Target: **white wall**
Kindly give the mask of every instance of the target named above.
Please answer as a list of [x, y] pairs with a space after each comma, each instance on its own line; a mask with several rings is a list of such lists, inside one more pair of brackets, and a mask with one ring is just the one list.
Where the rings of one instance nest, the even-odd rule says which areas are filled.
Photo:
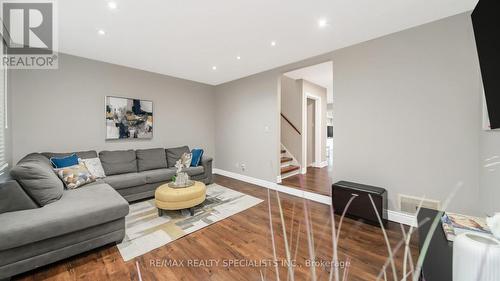
[[237, 172], [241, 172], [234, 166], [235, 162], [251, 163], [253, 169], [246, 174], [262, 179], [274, 180], [279, 172], [272, 167], [279, 157], [274, 153], [279, 139], [279, 131], [264, 133], [262, 126], [277, 123], [279, 107], [277, 82], [282, 73], [333, 59], [334, 71], [334, 176], [334, 180], [350, 180], [385, 187], [389, 192], [390, 210], [398, 210], [396, 198], [399, 193], [445, 200], [458, 182], [463, 182], [463, 186], [452, 202], [451, 210], [476, 213], [483, 207], [479, 203], [479, 135], [480, 123], [477, 63], [471, 25], [470, 15], [465, 13], [289, 65], [221, 85], [216, 87], [217, 103], [216, 132], [217, 152], [217, 168]]
[[[480, 130], [479, 137], [480, 135], [480, 197], [483, 210], [485, 214], [492, 215], [496, 212], [500, 212], [500, 130], [487, 130], [489, 131]], [[487, 110], [481, 106], [480, 111]], [[482, 91], [482, 85], [481, 83], [479, 91]], [[484, 96], [481, 96], [483, 102]]]
[[[188, 144], [191, 147], [203, 147], [207, 155], [215, 156], [214, 87], [203, 84], [139, 70], [67, 55], [59, 54], [59, 70], [11, 70], [9, 74], [9, 93], [11, 101], [10, 111], [13, 157], [14, 163], [29, 152], [56, 151], [60, 152], [91, 149], [96, 150], [134, 149], [139, 148], [170, 147]], [[105, 141], [105, 130], [104, 100], [106, 95], [129, 97], [152, 100], [154, 104], [154, 137], [150, 140], [127, 140]]]
[[281, 132], [280, 137], [280, 141], [296, 159], [298, 163], [302, 163], [302, 135], [303, 130], [301, 130], [302, 126], [302, 110], [303, 100], [302, 83], [293, 79], [283, 75], [281, 78], [281, 95], [280, 99], [281, 103], [281, 112], [297, 129], [301, 131], [301, 134], [297, 133], [295, 130], [285, 119], [280, 117], [280, 128]]
[[[319, 152], [320, 157], [318, 161], [316, 158], [316, 154], [313, 158], [318, 166], [322, 163], [326, 161], [326, 147], [327, 127], [326, 123], [327, 103], [327, 89], [323, 87], [313, 83], [306, 80], [301, 80], [302, 87], [303, 105], [303, 124], [306, 119], [307, 111], [306, 107], [307, 105], [307, 96], [313, 97], [318, 99], [316, 106], [319, 104], [320, 110], [320, 115], [319, 120], [321, 124], [317, 125], [320, 127], [320, 137], [319, 143], [320, 147]], [[309, 134], [313, 133], [315, 134], [317, 132], [310, 132], [304, 129], [306, 128], [304, 125], [303, 130], [307, 133], [303, 135], [303, 140], [304, 144], [308, 143], [305, 141]]]

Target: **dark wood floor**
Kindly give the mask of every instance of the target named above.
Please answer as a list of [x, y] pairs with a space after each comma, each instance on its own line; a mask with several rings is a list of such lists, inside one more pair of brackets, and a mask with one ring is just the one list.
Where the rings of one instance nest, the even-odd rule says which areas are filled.
[[[139, 280], [137, 265], [141, 271], [142, 280], [214, 280], [277, 280], [274, 266], [253, 266], [257, 261], [265, 265], [274, 257], [270, 229], [268, 202], [271, 206], [271, 215], [278, 260], [284, 261], [286, 256], [284, 237], [276, 193], [271, 190], [269, 202], [267, 189], [221, 176], [216, 176], [215, 181], [219, 184], [262, 199], [263, 203], [214, 224], [128, 262], [123, 261], [115, 245], [110, 245], [13, 278], [21, 280]], [[317, 280], [328, 280], [330, 268], [326, 265], [332, 258], [332, 244], [330, 211], [328, 206], [300, 199], [283, 194], [279, 194], [281, 202], [287, 237], [292, 257], [296, 259], [296, 265], [294, 269], [294, 280], [312, 280], [311, 267], [306, 264], [310, 254], [307, 235], [306, 216], [310, 218], [314, 253], [319, 264], [315, 267]], [[382, 232], [380, 228], [346, 218], [343, 223], [338, 246], [340, 262], [349, 261], [347, 280], [375, 280], [388, 255]], [[387, 233], [393, 250], [403, 237], [401, 227], [389, 222]], [[188, 260], [207, 261], [212, 260], [219, 261], [219, 265], [197, 267], [187, 265]], [[395, 256], [398, 278], [402, 278], [402, 249]], [[156, 266], [155, 262], [184, 261], [184, 266]], [[287, 277], [287, 267], [281, 265], [278, 270], [280, 280], [293, 280]], [[418, 252], [415, 235], [410, 246], [415, 260]], [[224, 266], [223, 262], [238, 260], [241, 266]], [[336, 216], [337, 227], [340, 217]], [[304, 212], [306, 205], [309, 212]], [[390, 273], [387, 280], [392, 280]]]
[[307, 174], [300, 174], [296, 175], [283, 179], [281, 185], [298, 188], [298, 189], [305, 190], [327, 196], [331, 196], [332, 174], [332, 164], [322, 168], [307, 167]]

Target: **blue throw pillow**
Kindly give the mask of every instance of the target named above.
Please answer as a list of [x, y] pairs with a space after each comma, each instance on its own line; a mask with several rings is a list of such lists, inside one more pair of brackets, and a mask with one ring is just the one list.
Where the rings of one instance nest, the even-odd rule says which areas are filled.
[[63, 168], [71, 166], [78, 165], [79, 164], [78, 157], [76, 154], [72, 154], [72, 155], [64, 157], [54, 157], [50, 158], [50, 161], [54, 167], [55, 168]]
[[200, 164], [203, 153], [204, 152], [203, 149], [194, 149], [190, 152], [192, 153], [192, 158], [191, 165], [192, 167], [196, 167]]

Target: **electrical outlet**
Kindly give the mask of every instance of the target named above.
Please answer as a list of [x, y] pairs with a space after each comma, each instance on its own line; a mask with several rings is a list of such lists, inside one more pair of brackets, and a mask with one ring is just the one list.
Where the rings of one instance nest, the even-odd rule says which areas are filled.
[[240, 163], [241, 170], [244, 171], [246, 170], [246, 166], [243, 162], [241, 165]]

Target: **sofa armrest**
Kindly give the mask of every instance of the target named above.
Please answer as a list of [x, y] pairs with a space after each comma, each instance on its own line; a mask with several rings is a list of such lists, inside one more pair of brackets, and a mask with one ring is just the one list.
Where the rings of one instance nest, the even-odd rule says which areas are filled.
[[213, 179], [212, 168], [213, 158], [211, 157], [203, 156], [201, 160], [201, 165], [203, 166], [204, 170], [204, 175], [206, 179], [205, 183], [208, 184], [209, 184], [213, 183]]
[[31, 209], [38, 208], [38, 205], [29, 197], [18, 183], [17, 181], [13, 180], [7, 180], [7, 181], [0, 183], [0, 213], [10, 212]]
[[201, 162], [200, 160], [202, 166], [204, 166], [212, 163], [213, 162], [213, 158], [211, 157], [206, 156], [202, 156]]

